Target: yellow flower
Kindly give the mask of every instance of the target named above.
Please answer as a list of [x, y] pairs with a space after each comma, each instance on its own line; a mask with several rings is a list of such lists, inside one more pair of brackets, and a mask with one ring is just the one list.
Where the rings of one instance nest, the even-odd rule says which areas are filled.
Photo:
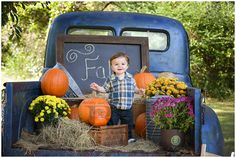
[[154, 95], [156, 94], [156, 91], [154, 89], [151, 93]]
[[58, 113], [57, 111], [54, 115], [55, 118], [58, 118]]
[[[70, 107], [69, 106], [66, 101], [60, 98], [55, 97], [57, 96], [44, 95], [43, 96], [39, 96], [31, 102], [31, 103], [28, 108], [29, 110], [34, 112], [34, 121], [37, 122], [46, 122], [51, 121], [47, 118], [55, 117], [53, 118], [63, 117], [67, 116], [71, 111]], [[57, 110], [57, 109], [61, 111], [59, 113]], [[53, 112], [53, 116], [52, 114]]]
[[184, 82], [181, 82], [177, 83], [176, 87], [179, 89], [186, 89], [187, 87], [187, 86]]
[[39, 118], [37, 117], [35, 117], [34, 121], [37, 122], [39, 121]]
[[160, 83], [156, 83], [155, 86], [156, 87], [161, 87], [161, 84]]
[[179, 94], [185, 94], [187, 92], [183, 90], [178, 91], [181, 93]]
[[167, 90], [167, 95], [170, 95], [171, 94], [171, 90]]
[[43, 122], [44, 122], [44, 118], [40, 118], [40, 121]]
[[44, 116], [44, 112], [40, 112], [40, 116]]
[[63, 115], [65, 115], [66, 117], [67, 113], [68, 112], [63, 111]]
[[164, 91], [166, 87], [164, 86], [160, 88], [162, 89], [160, 90]]

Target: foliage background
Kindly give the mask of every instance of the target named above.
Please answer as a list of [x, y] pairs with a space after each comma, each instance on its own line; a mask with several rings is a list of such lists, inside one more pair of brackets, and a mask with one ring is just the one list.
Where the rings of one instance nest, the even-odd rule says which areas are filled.
[[220, 119], [223, 123], [223, 129], [225, 140], [226, 151], [225, 155], [229, 155], [234, 149], [234, 131], [232, 127], [234, 124], [234, 107], [233, 103], [234, 97], [234, 53], [235, 23], [234, 19], [235, 3], [234, 1], [183, 2], [161, 2], [156, 1], [146, 2], [131, 2], [106, 1], [102, 2], [96, 1], [87, 1], [47, 2], [34, 2], [30, 1], [24, 2], [6, 2], [1, 2], [2, 11], [1, 28], [1, 66], [2, 76], [1, 81], [20, 80], [38, 80], [41, 76], [44, 63], [45, 49], [48, 30], [54, 18], [63, 13], [74, 11], [114, 11], [135, 12], [166, 16], [179, 20], [183, 25], [188, 33], [190, 44], [190, 70], [193, 86], [207, 90], [208, 96], [220, 99], [230, 97], [231, 101], [220, 104], [213, 104], [214, 108], [220, 107]]
[[182, 22], [188, 33], [190, 41], [190, 67], [193, 86], [207, 90], [208, 95], [222, 99], [234, 93], [234, 2], [114, 2], [96, 2], [84, 2], [86, 1], [76, 2], [71, 1], [69, 2], [2, 2], [2, 30], [1, 46], [2, 44], [1, 69], [4, 75], [18, 80], [35, 79], [39, 78], [42, 72], [44, 62], [45, 48], [47, 36], [47, 32], [50, 25], [55, 17], [63, 13], [74, 11], [114, 11], [135, 12], [167, 16], [178, 20]]

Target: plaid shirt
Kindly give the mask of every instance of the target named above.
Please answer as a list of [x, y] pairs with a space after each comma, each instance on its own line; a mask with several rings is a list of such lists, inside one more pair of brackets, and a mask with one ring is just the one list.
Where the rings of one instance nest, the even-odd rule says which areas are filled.
[[114, 106], [118, 109], [127, 110], [125, 109], [129, 109], [133, 106], [132, 105], [134, 98], [134, 93], [136, 85], [135, 81], [131, 74], [130, 74], [126, 72], [124, 78], [120, 80], [120, 79], [113, 74], [106, 80], [103, 86], [106, 92], [109, 93], [109, 100], [110, 105]]

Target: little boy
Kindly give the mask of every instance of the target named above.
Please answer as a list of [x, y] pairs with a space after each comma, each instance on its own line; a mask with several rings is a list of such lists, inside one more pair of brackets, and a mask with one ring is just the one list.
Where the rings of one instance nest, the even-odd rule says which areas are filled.
[[129, 66], [129, 58], [126, 54], [122, 52], [118, 52], [110, 58], [110, 62], [112, 71], [113, 73], [112, 75], [108, 77], [103, 86], [99, 86], [99, 85], [95, 83], [91, 83], [90, 87], [94, 90], [105, 93], [109, 93], [109, 103], [111, 107], [112, 113], [111, 118], [108, 124], [111, 125], [117, 125], [120, 119], [122, 125], [123, 124], [128, 124], [128, 142], [130, 143], [135, 141], [135, 140], [132, 136], [133, 121], [132, 110], [132, 105], [134, 98], [134, 93], [144, 94], [144, 90], [142, 89], [137, 89], [135, 81], [131, 74], [127, 72], [126, 72]]

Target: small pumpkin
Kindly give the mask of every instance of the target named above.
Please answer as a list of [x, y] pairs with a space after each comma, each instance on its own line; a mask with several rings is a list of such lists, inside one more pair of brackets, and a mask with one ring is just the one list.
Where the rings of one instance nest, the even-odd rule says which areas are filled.
[[140, 71], [140, 72], [134, 75], [134, 78], [136, 82], [137, 87], [140, 88], [145, 89], [147, 85], [154, 81], [156, 79], [154, 75], [151, 73], [145, 72], [145, 71], [147, 67], [148, 66], [144, 66]]
[[138, 116], [136, 119], [135, 124], [135, 133], [139, 136], [143, 138], [147, 137], [146, 136], [146, 113], [144, 113], [146, 112], [142, 113], [139, 115]]
[[56, 68], [51, 68], [42, 76], [41, 83], [41, 87], [43, 94], [48, 95], [53, 95], [59, 97], [60, 97], [64, 96], [67, 91], [69, 87], [69, 82], [68, 78], [66, 74], [63, 70]]
[[103, 126], [107, 124], [111, 117], [111, 111], [110, 106], [106, 100], [102, 98], [92, 97], [94, 98], [89, 98], [85, 99], [80, 103], [79, 110], [79, 116], [80, 120], [88, 124], [90, 124], [94, 126]]
[[69, 118], [73, 120], [79, 120], [79, 108], [77, 107], [71, 107], [71, 113], [69, 114]]

